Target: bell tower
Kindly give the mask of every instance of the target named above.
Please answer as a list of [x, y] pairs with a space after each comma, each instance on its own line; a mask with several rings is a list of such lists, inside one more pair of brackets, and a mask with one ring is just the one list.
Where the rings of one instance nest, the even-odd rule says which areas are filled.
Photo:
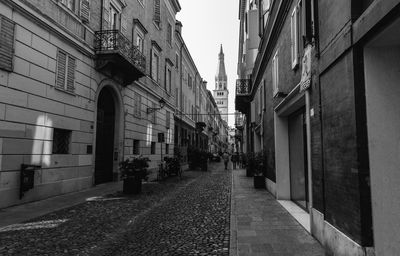
[[225, 68], [224, 57], [223, 48], [221, 43], [220, 50], [220, 52], [218, 56], [218, 65], [216, 74], [215, 79], [215, 88], [213, 91], [213, 95], [219, 110], [221, 114], [222, 119], [226, 121], [228, 124], [228, 100], [229, 92], [227, 88], [227, 77]]

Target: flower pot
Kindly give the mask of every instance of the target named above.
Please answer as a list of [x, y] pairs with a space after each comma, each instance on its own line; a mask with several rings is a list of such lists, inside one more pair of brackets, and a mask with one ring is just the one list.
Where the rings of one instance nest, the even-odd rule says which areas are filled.
[[254, 176], [254, 188], [259, 189], [264, 189], [266, 188], [265, 177], [263, 176]]
[[130, 178], [125, 178], [123, 181], [123, 193], [126, 194], [137, 194], [141, 193], [142, 184], [142, 180], [141, 178], [129, 177]]
[[252, 177], [253, 175], [253, 170], [249, 167], [247, 167], [246, 170], [246, 177]]

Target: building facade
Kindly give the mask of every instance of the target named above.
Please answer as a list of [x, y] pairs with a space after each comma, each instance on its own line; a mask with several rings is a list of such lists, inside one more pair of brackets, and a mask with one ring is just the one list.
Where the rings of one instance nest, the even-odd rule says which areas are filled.
[[[151, 179], [156, 177], [162, 156], [173, 156], [177, 149], [195, 141], [195, 131], [196, 123], [193, 118], [196, 107], [196, 91], [202, 80], [198, 73], [180, 34], [182, 24], [174, 17], [181, 9], [178, 0], [131, 0], [127, 1], [113, 0], [92, 1], [82, 0], [0, 0], [0, 28], [1, 32], [0, 73], [0, 208], [84, 189], [98, 184], [120, 180], [119, 162], [128, 157], [142, 155], [150, 158]], [[22, 174], [27, 175], [27, 180], [34, 182], [28, 191], [22, 191]], [[181, 127], [178, 122], [183, 122], [187, 127], [186, 138], [179, 135]], [[163, 134], [164, 139], [159, 140], [159, 134]]]
[[[324, 246], [329, 253], [338, 255], [395, 255], [399, 249], [398, 222], [395, 216], [399, 211], [398, 205], [400, 194], [395, 188], [395, 183], [400, 177], [395, 170], [399, 160], [398, 153], [398, 117], [399, 111], [396, 107], [398, 92], [394, 85], [399, 83], [397, 68], [399, 41], [397, 36], [400, 1], [339, 1], [332, 5], [332, 1], [276, 1], [240, 1], [240, 35], [238, 75], [236, 94], [236, 108], [246, 116], [245, 129], [249, 142], [244, 145], [250, 152], [265, 151], [267, 159], [266, 178], [268, 189], [280, 200], [293, 203], [306, 213], [310, 223], [309, 230]], [[254, 53], [249, 45], [251, 40], [259, 41], [257, 58], [251, 58]], [[250, 72], [247, 66], [253, 66]]]

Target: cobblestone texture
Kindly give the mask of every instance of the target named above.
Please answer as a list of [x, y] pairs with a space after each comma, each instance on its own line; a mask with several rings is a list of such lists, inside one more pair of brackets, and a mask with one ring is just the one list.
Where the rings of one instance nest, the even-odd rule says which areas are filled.
[[94, 200], [31, 220], [23, 225], [17, 225], [11, 228], [0, 229], [0, 255], [228, 255], [229, 241], [230, 185], [230, 173], [218, 171], [211, 167], [214, 171], [205, 173], [199, 172], [186, 173], [184, 180], [171, 179], [161, 184], [153, 183], [145, 184], [143, 194], [139, 196], [126, 197], [116, 194]]

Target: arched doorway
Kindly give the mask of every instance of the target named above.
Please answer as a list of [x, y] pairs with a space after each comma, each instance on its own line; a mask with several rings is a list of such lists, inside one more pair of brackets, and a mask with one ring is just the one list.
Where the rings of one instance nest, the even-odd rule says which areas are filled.
[[104, 87], [100, 92], [98, 99], [97, 108], [96, 144], [95, 169], [95, 184], [99, 184], [113, 181], [113, 165], [114, 160], [113, 158], [115, 135], [116, 106], [112, 91], [109, 87]]

